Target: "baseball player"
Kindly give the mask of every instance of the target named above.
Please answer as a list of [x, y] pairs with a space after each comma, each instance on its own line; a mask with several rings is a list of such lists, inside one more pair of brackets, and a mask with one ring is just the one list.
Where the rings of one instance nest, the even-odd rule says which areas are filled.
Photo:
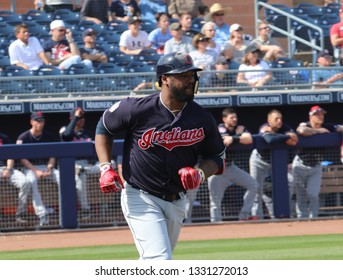
[[[75, 169], [75, 176], [76, 186], [77, 192], [81, 206], [81, 219], [86, 219], [90, 218], [90, 207], [88, 202], [87, 193], [87, 174], [98, 174], [99, 170], [99, 166], [94, 163], [93, 164], [87, 159], [77, 159]], [[82, 142], [89, 142], [93, 141], [92, 137], [90, 133], [84, 129], [85, 123], [85, 114], [82, 108], [78, 107], [73, 109], [70, 113], [70, 121], [68, 125], [61, 128], [59, 132], [61, 141]]]
[[[30, 186], [26, 179], [24, 174], [18, 170], [14, 168], [14, 160], [9, 159], [7, 160], [0, 160], [0, 183], [7, 182], [13, 185], [19, 189], [18, 198], [18, 206], [16, 216], [16, 222], [21, 223], [26, 223], [27, 221], [26, 217], [27, 211], [27, 200], [30, 190]], [[3, 133], [0, 133], [0, 146], [12, 143], [11, 142], [7, 135]]]
[[[45, 159], [36, 158], [38, 159], [21, 159], [21, 163], [23, 164], [24, 168], [24, 173], [28, 182], [29, 182], [32, 189], [32, 200], [35, 213], [40, 219], [40, 226], [49, 225], [49, 215], [51, 209], [47, 209], [43, 203], [39, 190], [38, 185], [38, 180], [45, 178], [51, 180], [59, 185], [60, 181], [59, 171], [55, 167], [56, 162], [55, 158], [49, 158], [47, 163]], [[53, 142], [53, 139], [49, 133], [44, 130], [45, 122], [45, 118], [42, 112], [32, 112], [31, 117], [30, 123], [32, 128], [28, 130], [19, 135], [16, 144], [36, 143]]]
[[[292, 172], [293, 176], [293, 181], [296, 197], [296, 209], [298, 218], [313, 218], [318, 217], [319, 205], [319, 196], [322, 174], [322, 168], [321, 163], [324, 159], [324, 148], [304, 148], [298, 152], [293, 161], [293, 168]], [[309, 121], [300, 123], [297, 129], [297, 133], [302, 136], [308, 137], [313, 135], [322, 133], [339, 132], [343, 131], [343, 125], [335, 125], [324, 122], [326, 111], [322, 108], [318, 106], [312, 106], [309, 112]]]
[[[251, 176], [257, 180], [258, 184], [258, 189], [252, 209], [252, 216], [256, 216], [262, 219], [264, 218], [262, 203], [262, 199], [269, 213], [270, 218], [274, 218], [273, 202], [271, 198], [264, 193], [263, 188], [264, 181], [271, 171], [270, 149], [262, 150], [254, 149], [249, 160], [250, 172]], [[275, 109], [268, 112], [267, 122], [262, 125], [259, 129], [259, 135], [261, 135], [268, 144], [279, 143], [284, 143], [288, 145], [293, 146], [298, 143], [298, 137], [291, 127], [283, 123], [283, 118], [281, 112]]]
[[[198, 78], [197, 72], [202, 70], [195, 67], [189, 54], [181, 53], [169, 53], [159, 60], [156, 67], [157, 80], [162, 92], [142, 98], [126, 98], [106, 110], [98, 124], [96, 133], [95, 142], [96, 151], [101, 164], [100, 186], [103, 192], [122, 191], [121, 198], [122, 211], [130, 228], [141, 259], [172, 259], [172, 253], [176, 245], [183, 221], [185, 217], [186, 191], [197, 187], [211, 175], [222, 172], [225, 149], [223, 144], [214, 119], [210, 113], [193, 101], [194, 95], [197, 91]], [[125, 189], [121, 185], [121, 181], [110, 165], [113, 137], [116, 133], [122, 130], [126, 131], [123, 156], [123, 176], [125, 180]]]
[[252, 136], [245, 126], [241, 125], [238, 125], [238, 117], [235, 109], [231, 108], [225, 108], [222, 113], [222, 117], [223, 123], [219, 124], [218, 128], [223, 140], [224, 145], [227, 147], [226, 152], [227, 164], [223, 175], [215, 175], [208, 178], [208, 185], [210, 197], [210, 212], [211, 222], [217, 222], [222, 221], [221, 208], [221, 204], [224, 193], [227, 187], [232, 184], [236, 184], [247, 189], [247, 190], [244, 196], [244, 202], [239, 214], [239, 220], [246, 220], [255, 218], [250, 216], [252, 207], [258, 188], [258, 183], [250, 174], [238, 167], [242, 165], [242, 159], [239, 151], [230, 151], [229, 147], [236, 143], [247, 144], [251, 144], [253, 140]]

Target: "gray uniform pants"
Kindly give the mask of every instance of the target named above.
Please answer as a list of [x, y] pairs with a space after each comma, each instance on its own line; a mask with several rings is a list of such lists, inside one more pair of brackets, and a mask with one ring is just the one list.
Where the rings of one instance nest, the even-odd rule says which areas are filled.
[[257, 193], [258, 185], [257, 181], [251, 177], [249, 173], [241, 169], [233, 163], [229, 164], [222, 175], [214, 175], [208, 178], [208, 184], [210, 199], [210, 212], [211, 222], [215, 222], [222, 221], [221, 207], [222, 201], [226, 188], [230, 185], [235, 184], [243, 187], [247, 189], [244, 198], [244, 202], [239, 214], [239, 219], [245, 219], [249, 218], [256, 194]]
[[295, 156], [292, 166], [293, 166], [293, 180], [294, 188], [296, 196], [296, 203], [297, 217], [299, 218], [318, 217], [319, 205], [319, 195], [321, 184], [322, 172], [322, 168], [320, 163], [313, 167], [305, 165], [303, 163], [299, 156]]
[[262, 219], [264, 218], [262, 201], [264, 202], [267, 209], [269, 213], [270, 218], [274, 218], [274, 214], [272, 198], [263, 193], [263, 187], [265, 178], [268, 176], [271, 169], [271, 165], [263, 160], [260, 155], [255, 148], [251, 154], [249, 161], [250, 171], [251, 176], [258, 182], [258, 189], [252, 209], [252, 215], [257, 216]]

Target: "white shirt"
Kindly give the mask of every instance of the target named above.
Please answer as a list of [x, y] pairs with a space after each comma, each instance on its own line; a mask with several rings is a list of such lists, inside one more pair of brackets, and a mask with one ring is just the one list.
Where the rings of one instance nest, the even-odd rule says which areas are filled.
[[39, 68], [40, 66], [44, 64], [40, 57], [39, 58], [38, 53], [44, 51], [39, 41], [36, 37], [29, 37], [27, 46], [25, 43], [18, 39], [11, 43], [9, 47], [9, 53], [10, 61], [12, 65], [19, 63], [22, 63], [28, 66], [30, 70], [35, 70]]
[[[249, 83], [254, 83], [262, 79], [267, 75], [267, 71], [270, 69], [268, 65], [265, 61], [260, 61], [260, 63], [255, 66], [243, 64], [240, 65], [239, 70], [240, 71], [254, 70], [254, 72], [244, 72], [245, 79], [248, 80]], [[263, 70], [261, 71], [255, 71], [257, 70]]]
[[137, 36], [136, 37], [132, 36], [131, 31], [129, 30], [125, 30], [127, 31], [123, 32], [120, 38], [119, 46], [121, 46], [125, 47], [129, 50], [144, 49], [145, 47], [149, 47], [151, 44], [151, 43], [148, 38], [148, 33], [144, 31], [140, 30]]

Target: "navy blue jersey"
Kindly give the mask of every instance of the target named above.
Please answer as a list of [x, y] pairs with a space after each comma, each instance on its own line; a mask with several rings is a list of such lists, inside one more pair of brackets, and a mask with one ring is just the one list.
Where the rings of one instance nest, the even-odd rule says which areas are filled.
[[[290, 140], [290, 136], [287, 136], [286, 133], [290, 132], [295, 133], [295, 132], [289, 125], [285, 124], [284, 124], [274, 133], [266, 132], [262, 132], [262, 129], [267, 126], [270, 126], [270, 124], [266, 122], [259, 128], [259, 135], [261, 135], [266, 141], [266, 142], [271, 144], [274, 143], [285, 143], [289, 138]], [[264, 150], [260, 150], [258, 151], [261, 156], [263, 160], [269, 163], [271, 162], [270, 155], [270, 151], [271, 150], [268, 149]]]
[[[315, 166], [320, 163], [324, 160], [325, 150], [327, 149], [323, 148], [302, 148], [304, 149], [299, 149], [297, 153], [305, 165], [310, 166]], [[324, 128], [331, 132], [336, 132], [337, 130], [336, 126], [334, 124], [328, 123], [323, 123], [321, 128]], [[307, 123], [306, 121], [306, 126], [312, 128], [312, 127], [309, 121]]]
[[[19, 135], [16, 143], [18, 144], [43, 143], [50, 142], [54, 142], [54, 141], [51, 135], [47, 132], [43, 131], [42, 135], [41, 135], [38, 137], [32, 135], [30, 131], [31, 130], [28, 130]], [[42, 165], [46, 164], [46, 159], [43, 159], [38, 158], [34, 159], [30, 159], [30, 162], [35, 165]]]
[[54, 60], [62, 59], [66, 54], [70, 54], [71, 52], [69, 44], [67, 40], [65, 39], [64, 39], [60, 41], [55, 41], [51, 39], [49, 39], [42, 43], [44, 51], [47, 52], [51, 53], [51, 58]]
[[[127, 4], [123, 3], [118, 0], [112, 2], [110, 7], [110, 11], [115, 13], [115, 16], [120, 17], [130, 16], [130, 17], [134, 16], [138, 16], [140, 13], [140, 9], [136, 1], [134, 0], [129, 0], [131, 1]], [[132, 10], [129, 9], [132, 8]]]
[[[227, 164], [231, 164], [232, 161], [234, 161], [236, 165], [241, 165], [242, 167], [243, 162], [242, 164], [238, 164], [243, 160], [242, 156], [241, 151], [234, 151], [229, 149], [231, 148], [227, 147], [226, 148], [226, 160]], [[235, 127], [232, 131], [227, 129], [227, 128], [224, 123], [222, 123], [218, 125], [219, 134], [220, 133], [223, 139], [224, 136], [239, 136], [244, 132], [249, 132], [247, 128], [245, 126], [244, 128], [242, 132], [242, 133], [239, 134], [238, 135], [236, 131], [238, 126]]]
[[180, 113], [176, 116], [161, 102], [159, 94], [154, 94], [144, 98], [127, 98], [115, 104], [109, 109], [105, 111], [102, 120], [104, 126], [109, 133], [114, 134], [126, 129], [126, 136], [124, 144], [123, 161], [123, 175], [127, 183], [153, 194], [175, 193], [185, 191], [177, 171], [184, 167], [194, 167], [199, 158], [209, 158], [215, 156], [224, 157], [225, 148], [217, 128], [216, 122], [210, 113], [194, 102], [188, 102]]
[[75, 130], [75, 128], [76, 124], [79, 119], [78, 117], [74, 117], [67, 126], [62, 127], [59, 132], [61, 140], [61, 141], [65, 141], [70, 142], [68, 141], [75, 142], [89, 142], [93, 141], [92, 136], [91, 138], [91, 133], [83, 129], [84, 130]]

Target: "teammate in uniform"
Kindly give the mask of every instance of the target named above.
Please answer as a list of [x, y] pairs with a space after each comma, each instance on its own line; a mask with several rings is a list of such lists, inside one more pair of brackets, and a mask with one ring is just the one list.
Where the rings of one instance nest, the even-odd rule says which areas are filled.
[[193, 101], [198, 82], [197, 72], [202, 70], [195, 67], [189, 54], [179, 53], [169, 53], [159, 60], [156, 67], [157, 80], [162, 92], [142, 98], [130, 98], [124, 99], [105, 111], [98, 125], [95, 140], [96, 151], [101, 163], [100, 186], [103, 192], [119, 191], [122, 189], [118, 175], [112, 169], [110, 163], [113, 140], [113, 136], [120, 131], [126, 130], [123, 157], [123, 176], [125, 180], [125, 187], [122, 191], [121, 200], [122, 210], [133, 235], [141, 259], [172, 259], [172, 253], [176, 245], [183, 221], [185, 217], [186, 191], [198, 187], [208, 177], [216, 173], [222, 172], [225, 149], [215, 121], [210, 113]]
[[239, 214], [239, 220], [247, 220], [255, 218], [250, 216], [252, 207], [258, 188], [258, 182], [247, 172], [240, 168], [243, 166], [242, 158], [239, 151], [230, 151], [229, 147], [235, 143], [239, 143], [248, 145], [253, 143], [253, 139], [250, 133], [244, 125], [238, 125], [238, 117], [235, 109], [231, 108], [225, 108], [222, 113], [222, 117], [223, 123], [219, 124], [218, 128], [223, 140], [224, 145], [227, 147], [226, 152], [227, 164], [223, 175], [215, 175], [208, 178], [208, 183], [210, 198], [210, 212], [211, 222], [217, 222], [222, 221], [221, 208], [222, 198], [227, 187], [231, 184], [236, 184], [247, 189], [247, 190], [244, 196], [244, 202]]
[[[30, 186], [26, 179], [24, 174], [18, 170], [13, 168], [15, 163], [13, 159], [6, 160], [0, 160], [0, 183], [4, 183], [7, 182], [13, 185], [19, 189], [18, 198], [18, 206], [16, 216], [16, 222], [23, 223], [27, 222], [26, 218], [27, 206], [27, 199], [30, 190]], [[0, 133], [0, 146], [12, 143], [11, 142], [8, 136], [4, 133]]]
[[[324, 159], [324, 148], [304, 148], [298, 152], [293, 161], [293, 181], [296, 197], [296, 209], [298, 218], [313, 218], [318, 217], [319, 203], [319, 197], [322, 175], [322, 168], [321, 163]], [[322, 108], [318, 106], [312, 106], [309, 112], [309, 121], [300, 123], [297, 129], [297, 133], [302, 136], [308, 137], [313, 135], [322, 133], [339, 132], [343, 131], [343, 125], [335, 125], [324, 122], [326, 111]]]
[[[86, 159], [77, 159], [75, 169], [75, 176], [76, 186], [77, 192], [81, 206], [81, 214], [83, 219], [90, 218], [90, 207], [88, 202], [87, 193], [87, 174], [98, 174], [99, 170], [99, 166], [93, 163]], [[93, 141], [92, 137], [90, 133], [84, 129], [85, 123], [85, 114], [81, 107], [77, 107], [70, 112], [70, 121], [68, 125], [61, 128], [59, 132], [61, 141], [72, 142], [89, 142]]]
[[[37, 158], [33, 159], [22, 159], [21, 162], [24, 167], [24, 172], [27, 181], [31, 184], [32, 192], [32, 196], [33, 206], [36, 214], [40, 219], [40, 226], [47, 225], [49, 222], [49, 209], [47, 209], [43, 203], [39, 190], [38, 185], [38, 181], [41, 179], [50, 179], [59, 185], [60, 181], [59, 171], [54, 168], [56, 163], [56, 159], [52, 157], [48, 159], [48, 162], [44, 159]], [[19, 135], [16, 143], [20, 144], [37, 143], [52, 142], [54, 141], [52, 137], [49, 133], [44, 130], [45, 122], [45, 118], [42, 112], [35, 112], [31, 114], [31, 118], [30, 123], [32, 127], [28, 130]]]
[[[264, 218], [262, 203], [262, 199], [269, 213], [270, 218], [274, 218], [273, 202], [271, 198], [264, 193], [263, 188], [264, 181], [271, 170], [270, 149], [262, 150], [254, 149], [249, 159], [250, 171], [251, 176], [257, 180], [258, 184], [258, 189], [252, 209], [252, 216], [256, 216], [262, 219]], [[267, 122], [262, 125], [259, 129], [259, 133], [268, 144], [284, 143], [288, 145], [293, 146], [298, 143], [298, 137], [292, 128], [286, 124], [283, 123], [283, 118], [281, 112], [275, 109], [268, 112]]]

